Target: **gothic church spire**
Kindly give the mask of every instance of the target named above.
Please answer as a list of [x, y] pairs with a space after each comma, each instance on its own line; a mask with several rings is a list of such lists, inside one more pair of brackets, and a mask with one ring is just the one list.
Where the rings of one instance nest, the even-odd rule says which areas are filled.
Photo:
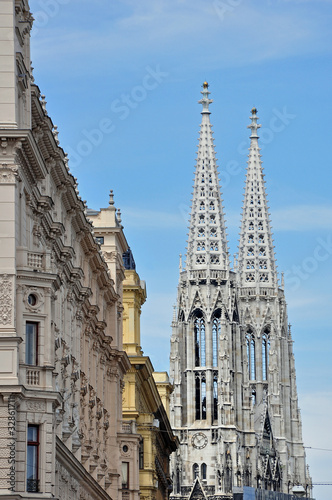
[[186, 270], [208, 269], [229, 270], [229, 260], [225, 224], [220, 194], [220, 190], [214, 145], [212, 127], [210, 121], [210, 114], [209, 105], [213, 102], [209, 97], [208, 83], [204, 81], [202, 93], [203, 98], [198, 102], [203, 105], [197, 157], [193, 193], [188, 242], [188, 248], [186, 262]]
[[251, 129], [249, 155], [248, 165], [247, 169], [240, 236], [238, 269], [239, 273], [239, 281], [241, 287], [254, 287], [257, 291], [261, 287], [266, 287], [275, 288], [277, 285], [277, 275], [272, 235], [270, 223], [262, 164], [259, 145], [258, 144], [258, 129], [262, 126], [257, 123], [258, 118], [256, 108], [252, 108], [251, 124], [247, 127]]

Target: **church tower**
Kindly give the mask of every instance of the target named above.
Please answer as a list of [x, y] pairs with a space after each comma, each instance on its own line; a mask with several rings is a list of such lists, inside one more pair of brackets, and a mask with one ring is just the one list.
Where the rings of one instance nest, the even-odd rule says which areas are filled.
[[203, 107], [195, 174], [186, 261], [183, 270], [181, 259], [177, 303], [172, 324], [170, 371], [174, 386], [171, 402], [171, 423], [180, 443], [180, 448], [174, 456], [172, 465], [174, 486], [172, 497], [180, 500], [203, 498], [215, 499], [232, 498], [233, 492], [245, 486], [310, 496], [310, 479], [306, 470], [300, 415], [297, 402], [294, 360], [291, 335], [287, 325], [287, 313], [283, 289], [278, 287], [278, 283], [266, 196], [258, 143], [257, 109], [252, 109], [250, 145], [237, 270], [230, 269], [226, 232], [210, 118], [210, 103], [208, 84], [204, 82], [200, 103]]

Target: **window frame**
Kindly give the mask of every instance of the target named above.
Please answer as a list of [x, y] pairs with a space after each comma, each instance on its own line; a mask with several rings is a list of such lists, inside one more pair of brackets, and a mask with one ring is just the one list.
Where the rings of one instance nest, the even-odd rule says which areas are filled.
[[[39, 348], [39, 323], [34, 321], [27, 320], [25, 324], [25, 364], [31, 366], [38, 366]], [[28, 332], [28, 326], [33, 326], [35, 327], [32, 340], [31, 341], [31, 336]]]
[[[40, 479], [39, 474], [40, 452], [40, 426], [37, 424], [27, 424], [27, 436], [26, 441], [27, 445], [26, 466], [27, 464], [26, 473], [26, 488], [27, 492], [37, 493], [40, 492]], [[37, 435], [36, 440], [29, 439], [29, 429], [37, 429]], [[34, 453], [33, 461], [36, 461], [31, 465], [29, 465], [29, 447]], [[30, 467], [33, 469], [32, 475], [36, 477], [28, 477], [29, 466]], [[29, 486], [29, 481], [33, 482]]]

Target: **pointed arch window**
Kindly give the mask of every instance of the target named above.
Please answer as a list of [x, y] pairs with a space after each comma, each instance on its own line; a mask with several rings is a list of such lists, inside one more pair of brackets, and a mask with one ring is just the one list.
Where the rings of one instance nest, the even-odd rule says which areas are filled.
[[206, 381], [205, 372], [201, 373], [196, 371], [195, 376], [195, 394], [196, 420], [206, 420]]
[[198, 232], [198, 237], [201, 238], [205, 237], [205, 230], [202, 228], [200, 228]]
[[249, 212], [249, 217], [252, 218], [254, 217], [254, 210], [251, 208]]
[[213, 201], [211, 201], [209, 205], [209, 209], [212, 211], [216, 210], [215, 209], [215, 206]]
[[253, 244], [254, 242], [254, 237], [251, 233], [248, 237], [248, 242], [249, 244]]
[[213, 382], [213, 419], [215, 422], [218, 418], [218, 387], [217, 372], [214, 373]]
[[219, 247], [218, 249], [218, 243], [216, 243], [212, 242], [210, 245], [210, 251], [218, 251]]
[[254, 256], [254, 249], [251, 247], [248, 248], [247, 256]]
[[216, 238], [217, 236], [217, 230], [213, 228], [214, 229], [211, 229], [210, 233], [210, 237]]
[[201, 179], [201, 183], [204, 184], [205, 183], [205, 179], [204, 174], [202, 174]]
[[269, 333], [270, 335], [269, 329], [265, 329], [263, 334], [262, 337], [262, 370], [263, 380], [267, 380], [268, 378], [268, 374], [269, 354], [270, 346]]
[[207, 476], [207, 465], [204, 463], [202, 463], [201, 466], [201, 478], [204, 480], [206, 480]]
[[202, 202], [201, 200], [200, 205], [199, 207], [201, 211], [204, 211], [205, 209], [205, 204], [203, 200]]
[[257, 216], [258, 214], [258, 218], [262, 218], [262, 211], [259, 207], [258, 212]]
[[210, 187], [209, 192], [209, 197], [212, 198], [214, 197], [214, 194], [213, 189], [214, 188]]
[[254, 260], [249, 260], [248, 259], [246, 268], [249, 269], [254, 269], [255, 267]]
[[212, 176], [213, 175], [209, 174], [209, 183], [212, 184]]
[[205, 222], [205, 217], [204, 215], [200, 215], [199, 218], [199, 224], [204, 224]]
[[257, 204], [260, 205], [261, 204], [260, 195], [258, 195], [257, 198]]
[[258, 230], [261, 231], [263, 230], [263, 222], [259, 222], [258, 225]]
[[252, 194], [250, 197], [250, 204], [253, 205], [254, 203], [254, 198]]
[[205, 196], [205, 192], [204, 188], [201, 188], [200, 192], [200, 196], [203, 197]]
[[255, 348], [255, 337], [251, 329], [247, 330], [246, 339], [247, 355], [248, 363], [249, 379], [251, 380], [255, 380], [256, 378], [256, 369]]
[[260, 258], [262, 256], [266, 256], [266, 248], [262, 247], [259, 249], [259, 254]]
[[254, 226], [253, 222], [250, 222], [249, 225], [249, 231], [253, 231], [254, 230]]
[[199, 316], [196, 316], [194, 323], [194, 327], [195, 349], [195, 367], [201, 366], [205, 366], [206, 361], [205, 356], [206, 350], [205, 352], [206, 347], [205, 328], [205, 322], [201, 311], [199, 311]]
[[216, 220], [215, 215], [210, 215], [210, 224], [216, 224]]
[[199, 467], [197, 463], [194, 463], [193, 466], [193, 480], [195, 480], [199, 475]]
[[219, 339], [221, 332], [221, 313], [220, 309], [215, 312], [212, 323], [212, 335], [213, 357], [213, 366], [216, 367], [218, 366], [218, 359], [219, 343]]
[[259, 269], [266, 270], [267, 268], [267, 261], [265, 260], [260, 260], [259, 263]]
[[219, 255], [212, 255], [211, 254], [210, 259], [211, 264], [219, 264], [220, 262], [220, 260]]
[[265, 242], [265, 240], [264, 235], [259, 235], [259, 244], [264, 244]]
[[255, 280], [255, 273], [251, 272], [249, 273], [247, 273], [246, 276], [246, 282], [254, 282]]

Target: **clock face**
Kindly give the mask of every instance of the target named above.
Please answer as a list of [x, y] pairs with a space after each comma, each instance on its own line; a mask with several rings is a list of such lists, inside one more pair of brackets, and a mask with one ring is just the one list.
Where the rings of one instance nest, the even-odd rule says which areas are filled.
[[204, 448], [207, 444], [208, 443], [208, 439], [206, 435], [204, 433], [200, 432], [197, 432], [192, 438], [192, 444], [195, 448], [200, 449]]

